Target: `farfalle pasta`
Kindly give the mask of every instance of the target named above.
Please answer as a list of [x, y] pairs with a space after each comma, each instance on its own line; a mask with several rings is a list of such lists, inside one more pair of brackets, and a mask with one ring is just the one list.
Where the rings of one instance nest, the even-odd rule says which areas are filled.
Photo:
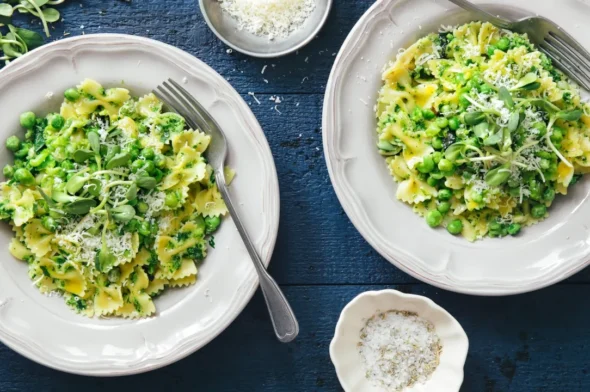
[[[24, 140], [12, 135], [5, 144], [14, 154], [14, 163], [3, 168], [7, 181], [0, 184], [0, 218], [10, 223], [16, 233], [8, 248], [13, 256], [28, 263], [29, 276], [42, 293], [57, 292], [62, 294], [68, 306], [86, 316], [114, 316], [137, 318], [153, 315], [157, 310], [152, 299], [169, 287], [182, 287], [196, 283], [198, 266], [206, 256], [209, 247], [214, 247], [213, 235], [227, 209], [215, 183], [214, 172], [204, 156], [211, 138], [198, 130], [189, 129], [179, 114], [162, 112], [162, 103], [152, 94], [136, 99], [124, 88], [103, 88], [99, 83], [87, 79], [75, 88], [67, 90], [60, 112], [37, 118], [33, 112], [21, 114], [21, 124], [26, 130]], [[231, 180], [234, 171], [225, 169]]]
[[460, 234], [472, 241], [486, 236], [499, 237], [518, 234], [522, 227], [533, 224], [547, 217], [549, 208], [558, 194], [566, 195], [569, 187], [583, 174], [590, 171], [590, 106], [581, 100], [578, 87], [552, 65], [550, 59], [534, 47], [526, 36], [497, 28], [489, 23], [473, 22], [424, 37], [398, 54], [396, 59], [385, 68], [376, 108], [378, 141], [377, 146], [398, 186], [396, 198], [413, 206], [415, 212], [425, 217], [430, 227], [445, 226], [452, 235]]

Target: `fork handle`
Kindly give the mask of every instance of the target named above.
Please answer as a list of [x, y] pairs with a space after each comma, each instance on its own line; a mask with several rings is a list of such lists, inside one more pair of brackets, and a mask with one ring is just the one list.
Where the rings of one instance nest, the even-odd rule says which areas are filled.
[[510, 22], [498, 16], [491, 14], [487, 12], [475, 5], [471, 2], [466, 0], [448, 0], [451, 2], [462, 8], [467, 10], [475, 14], [477, 19], [489, 22], [499, 27], [503, 28], [508, 29], [510, 25]]
[[266, 270], [263, 263], [254, 247], [252, 242], [240, 219], [238, 214], [233, 205], [221, 170], [216, 172], [216, 181], [223, 198], [233, 220], [252, 260], [259, 277], [260, 284], [271, 319], [275, 333], [279, 341], [286, 343], [295, 339], [299, 332], [299, 326], [296, 318], [287, 300], [278, 285]]

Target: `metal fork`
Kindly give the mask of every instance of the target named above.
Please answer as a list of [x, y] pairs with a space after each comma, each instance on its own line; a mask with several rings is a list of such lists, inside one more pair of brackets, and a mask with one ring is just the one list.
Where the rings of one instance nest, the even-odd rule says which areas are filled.
[[574, 38], [553, 22], [546, 18], [542, 17], [529, 17], [513, 22], [491, 14], [483, 10], [467, 0], [448, 0], [460, 7], [472, 12], [478, 19], [489, 22], [501, 28], [506, 29], [520, 33], [526, 33], [530, 41], [534, 44], [554, 62], [555, 66], [561, 70], [585, 89], [590, 90], [590, 70], [588, 66], [590, 63], [590, 53], [575, 40]]
[[270, 315], [277, 338], [282, 342], [289, 342], [295, 339], [299, 332], [299, 326], [295, 316], [287, 300], [278, 285], [266, 270], [234, 207], [228, 191], [224, 174], [224, 166], [227, 154], [227, 140], [221, 128], [203, 106], [173, 79], [169, 79], [152, 92], [172, 110], [184, 117], [191, 128], [201, 130], [211, 136], [211, 141], [207, 151], [209, 163], [213, 166], [217, 186], [227, 206], [231, 216], [253, 262], [259, 277], [261, 287]]

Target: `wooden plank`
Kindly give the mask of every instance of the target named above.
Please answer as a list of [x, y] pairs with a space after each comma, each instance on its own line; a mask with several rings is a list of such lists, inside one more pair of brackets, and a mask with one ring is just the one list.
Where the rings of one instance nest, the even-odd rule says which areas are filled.
[[[56, 391], [82, 389], [86, 392], [135, 390], [141, 385], [157, 390], [175, 390], [283, 392], [340, 391], [339, 385], [327, 351], [341, 309], [357, 294], [366, 290], [388, 288], [392, 286], [300, 286], [284, 288], [301, 322], [301, 335], [293, 344], [285, 345], [275, 341], [261, 295], [257, 294], [251, 303], [232, 325], [213, 342], [198, 352], [171, 366], [143, 375], [112, 379], [85, 378], [53, 371], [33, 363], [2, 346], [0, 350], [0, 391], [20, 391], [31, 390]], [[500, 392], [505, 391], [589, 391], [590, 383], [587, 349], [590, 345], [590, 337], [586, 326], [590, 324], [590, 299], [587, 285], [563, 285], [520, 296], [493, 298], [471, 297], [445, 292], [421, 284], [400, 286], [401, 290], [428, 296], [451, 312], [464, 327], [470, 339], [470, 350], [465, 370], [465, 381], [462, 391]]]

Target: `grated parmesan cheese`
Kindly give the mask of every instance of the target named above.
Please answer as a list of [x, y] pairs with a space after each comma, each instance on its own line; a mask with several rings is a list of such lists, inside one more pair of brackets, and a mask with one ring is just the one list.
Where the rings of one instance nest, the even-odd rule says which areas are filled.
[[221, 8], [237, 21], [238, 28], [260, 36], [267, 36], [269, 40], [285, 37], [301, 27], [311, 14], [315, 8], [315, 0], [221, 0], [220, 3]]

